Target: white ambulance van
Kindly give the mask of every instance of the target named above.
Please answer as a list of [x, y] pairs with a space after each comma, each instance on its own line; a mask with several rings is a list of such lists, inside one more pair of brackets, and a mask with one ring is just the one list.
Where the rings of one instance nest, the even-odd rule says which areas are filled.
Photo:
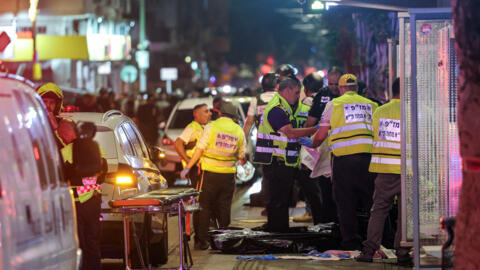
[[12, 74], [0, 73], [0, 269], [37, 269], [78, 269], [80, 253], [76, 236], [76, 225], [73, 201], [66, 181], [63, 176], [60, 156], [47, 117], [45, 108], [40, 98], [35, 92], [33, 83], [21, 77]]

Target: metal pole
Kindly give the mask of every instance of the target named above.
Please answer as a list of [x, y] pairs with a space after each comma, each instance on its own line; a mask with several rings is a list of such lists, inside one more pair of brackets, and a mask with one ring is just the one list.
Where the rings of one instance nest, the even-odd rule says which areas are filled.
[[[146, 43], [145, 24], [145, 0], [140, 0], [139, 17], [139, 43], [137, 47], [140, 51], [143, 51], [147, 49]], [[140, 67], [139, 78], [139, 87], [140, 92], [145, 92], [147, 89], [147, 83], [146, 68], [144, 68]]]
[[130, 270], [129, 257], [129, 253], [128, 251], [129, 247], [128, 243], [129, 239], [129, 232], [128, 223], [129, 221], [127, 217], [127, 213], [123, 213], [123, 221], [124, 239], [124, 252], [125, 268], [126, 270]]
[[389, 57], [388, 66], [388, 100], [391, 100], [393, 96], [392, 91], [392, 84], [394, 80], [396, 77], [397, 72], [396, 67], [397, 67], [396, 62], [396, 39], [389, 39], [387, 40], [388, 46], [388, 59]]
[[183, 214], [183, 200], [180, 200], [178, 204], [178, 220], [179, 240], [179, 254], [180, 259], [179, 270], [183, 270], [184, 268], [184, 264], [183, 237], [183, 228], [182, 224], [183, 220], [182, 216]]
[[411, 117], [412, 115], [411, 123], [412, 145], [412, 157], [413, 183], [412, 187], [413, 205], [414, 249], [414, 269], [420, 269], [420, 226], [419, 217], [420, 219], [419, 210], [419, 182], [418, 149], [418, 125], [417, 82], [417, 69], [416, 58], [417, 54], [416, 49], [416, 14], [410, 14], [410, 31], [411, 53]]
[[172, 94], [172, 80], [167, 80], [166, 83], [166, 90], [168, 94]]

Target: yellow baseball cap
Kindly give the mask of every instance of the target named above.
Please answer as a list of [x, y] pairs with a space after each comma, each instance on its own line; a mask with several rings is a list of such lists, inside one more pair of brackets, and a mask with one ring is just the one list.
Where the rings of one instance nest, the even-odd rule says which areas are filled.
[[355, 75], [351, 74], [345, 74], [341, 76], [338, 82], [338, 85], [341, 86], [350, 86], [357, 85], [357, 79]]

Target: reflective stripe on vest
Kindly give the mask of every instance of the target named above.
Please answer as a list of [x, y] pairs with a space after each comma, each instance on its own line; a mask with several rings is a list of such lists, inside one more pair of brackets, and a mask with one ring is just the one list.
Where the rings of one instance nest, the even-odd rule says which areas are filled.
[[[197, 122], [196, 121], [192, 121], [186, 128], [191, 127], [194, 131], [191, 135], [191, 136], [190, 140], [185, 148], [186, 150], [186, 155], [191, 158], [196, 149], [196, 145], [203, 131], [203, 127]], [[194, 140], [191, 139], [193, 138]]]
[[375, 103], [363, 97], [352, 91], [348, 91], [340, 97], [333, 99], [333, 107], [330, 121], [331, 127], [328, 138], [329, 147], [335, 156], [342, 156], [360, 153], [371, 153], [372, 149], [373, 138], [372, 115], [377, 106]]
[[369, 171], [377, 173], [384, 173], [401, 174], [401, 139], [400, 108], [400, 99], [393, 99], [388, 103], [378, 108], [373, 116], [374, 138], [371, 163], [370, 162]]
[[267, 165], [271, 164], [274, 156], [278, 157], [284, 161], [286, 166], [290, 166], [294, 167], [298, 165], [299, 161], [299, 152], [300, 148], [297, 139], [290, 139], [284, 134], [280, 132], [275, 132], [268, 120], [268, 115], [273, 108], [277, 107], [284, 110], [293, 126], [296, 127], [296, 122], [291, 108], [287, 101], [277, 93], [276, 93], [267, 106], [263, 115], [261, 121], [257, 134], [257, 141], [254, 158], [254, 163]]
[[267, 134], [259, 133], [257, 137], [261, 139], [274, 140], [276, 140], [286, 142], [297, 142], [297, 140], [295, 139], [289, 139], [288, 137], [284, 136], [271, 134]]
[[235, 162], [236, 164], [239, 149], [244, 143], [243, 129], [231, 119], [225, 117], [222, 117], [210, 123], [210, 131], [207, 148], [204, 151], [202, 158], [202, 169], [208, 171], [218, 173], [236, 173], [236, 169]]

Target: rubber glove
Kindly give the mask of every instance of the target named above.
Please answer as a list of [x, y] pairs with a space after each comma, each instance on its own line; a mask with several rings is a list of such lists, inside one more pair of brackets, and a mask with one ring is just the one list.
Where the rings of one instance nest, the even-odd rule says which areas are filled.
[[185, 167], [181, 172], [180, 174], [180, 178], [183, 179], [187, 179], [186, 177], [189, 172], [190, 168], [189, 167]]
[[312, 148], [312, 146], [313, 140], [311, 138], [307, 137], [300, 137], [298, 140], [300, 144], [310, 148]]

